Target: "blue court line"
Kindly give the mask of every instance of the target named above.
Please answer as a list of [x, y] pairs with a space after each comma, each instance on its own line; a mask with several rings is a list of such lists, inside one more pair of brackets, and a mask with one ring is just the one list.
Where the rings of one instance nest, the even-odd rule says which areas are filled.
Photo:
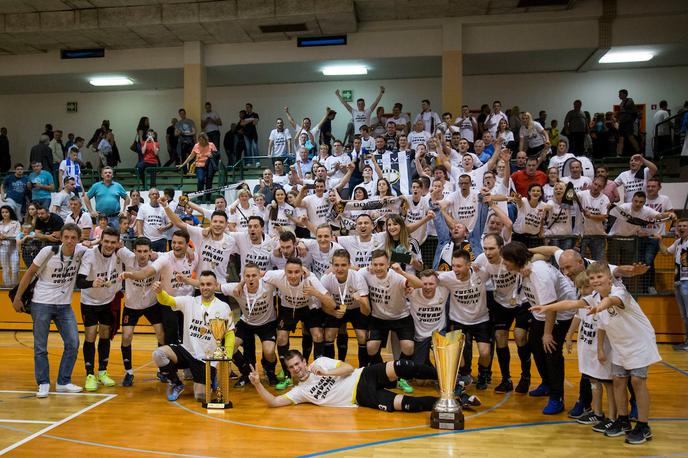
[[[562, 421], [524, 423], [520, 424], [504, 425], [485, 427], [463, 430], [439, 432], [384, 440], [369, 443], [359, 444], [328, 450], [300, 456], [299, 458], [306, 458], [322, 456], [340, 452], [379, 445], [433, 437], [461, 434], [485, 431], [512, 429], [537, 426], [543, 426], [567, 424], [575, 424], [576, 420], [560, 420]], [[680, 417], [676, 418], [650, 418], [650, 421], [655, 422], [688, 421], [688, 418]]]
[[688, 372], [685, 371], [675, 366], [670, 364], [665, 361], [661, 361], [661, 365], [662, 364], [667, 367], [676, 371], [685, 376], [688, 376]]

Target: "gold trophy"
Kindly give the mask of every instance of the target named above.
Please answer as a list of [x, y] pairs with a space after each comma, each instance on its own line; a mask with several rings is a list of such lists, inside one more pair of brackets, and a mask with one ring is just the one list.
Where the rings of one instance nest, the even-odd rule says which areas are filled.
[[[229, 399], [229, 369], [230, 359], [227, 354], [224, 344], [224, 337], [227, 331], [228, 320], [218, 316], [208, 320], [208, 326], [211, 333], [217, 344], [216, 350], [210, 356], [205, 359], [205, 373], [206, 377], [205, 392], [205, 402], [202, 403], [203, 407], [209, 409], [226, 409], [234, 407]], [[217, 386], [213, 387], [211, 372], [212, 362], [216, 362], [216, 380]]]
[[434, 406], [431, 416], [431, 427], [436, 429], [459, 430], [464, 430], [464, 417], [461, 407], [454, 394], [458, 372], [465, 342], [465, 337], [462, 332], [457, 330], [449, 332], [444, 336], [437, 332], [433, 333], [432, 338], [434, 357], [437, 370], [441, 396]]

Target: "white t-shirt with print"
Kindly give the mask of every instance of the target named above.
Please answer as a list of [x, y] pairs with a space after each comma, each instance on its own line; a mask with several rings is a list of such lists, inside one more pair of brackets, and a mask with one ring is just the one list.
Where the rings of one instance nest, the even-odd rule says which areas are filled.
[[449, 289], [450, 293], [450, 297], [449, 320], [465, 325], [473, 325], [482, 323], [489, 320], [489, 312], [487, 307], [486, 292], [486, 282], [489, 277], [488, 272], [476, 271], [471, 270], [471, 274], [468, 280], [459, 280], [454, 272], [439, 272], [439, 284]]
[[199, 256], [199, 261], [197, 265], [197, 275], [206, 270], [212, 271], [216, 274], [218, 281], [223, 281], [227, 276], [227, 268], [231, 253], [236, 253], [236, 244], [234, 240], [230, 235], [223, 233], [222, 237], [218, 240], [213, 239], [210, 233], [207, 238], [203, 236], [203, 228], [189, 225], [187, 224], [186, 228], [195, 247], [196, 252]]
[[[176, 311], [181, 311], [184, 316], [184, 325], [183, 347], [193, 356], [198, 360], [202, 360], [215, 351], [217, 347], [217, 343], [211, 332], [209, 320], [215, 318], [228, 320], [227, 331], [234, 331], [235, 325], [229, 305], [222, 301], [214, 297], [210, 304], [203, 304], [201, 296], [192, 297], [188, 296], [174, 297], [176, 305], [171, 308]], [[217, 365], [216, 361], [213, 365]]]
[[414, 339], [419, 342], [432, 336], [433, 332], [438, 331], [442, 331], [446, 326], [446, 303], [449, 296], [449, 290], [442, 286], [438, 286], [433, 297], [429, 299], [424, 296], [421, 288], [414, 290], [408, 297], [412, 318], [413, 316], [415, 332]]
[[315, 297], [306, 295], [303, 290], [305, 284], [309, 282], [313, 288], [322, 294], [327, 294], [327, 290], [323, 286], [319, 280], [311, 273], [300, 282], [297, 286], [293, 286], [288, 282], [286, 274], [283, 270], [273, 270], [265, 273], [263, 277], [263, 281], [277, 288], [281, 301], [281, 307], [296, 309], [306, 307], [313, 309], [320, 307], [320, 303]]
[[405, 277], [390, 269], [384, 279], [379, 278], [367, 268], [363, 268], [359, 272], [368, 285], [368, 292], [371, 309], [371, 315], [376, 318], [384, 320], [395, 320], [404, 318], [410, 315], [410, 308], [405, 296], [406, 281]]
[[[536, 305], [545, 305], [564, 300], [575, 300], [577, 297], [576, 289], [572, 282], [557, 269], [549, 263], [540, 260], [530, 263], [531, 274], [523, 278], [522, 287], [522, 291], [524, 295], [523, 300], [529, 302], [531, 306]], [[557, 313], [557, 320], [569, 320], [575, 315], [575, 311], [561, 311]], [[546, 315], [544, 312], [537, 312], [533, 311], [532, 314], [535, 319], [539, 321], [545, 321]]]
[[194, 252], [194, 258], [191, 262], [186, 256], [177, 259], [173, 251], [160, 254], [156, 260], [151, 264], [153, 268], [159, 276], [161, 283], [162, 289], [170, 295], [175, 297], [182, 296], [193, 295], [194, 291], [194, 287], [181, 282], [177, 281], [177, 273], [185, 277], [190, 278], [197, 269], [198, 259], [198, 254]]
[[634, 194], [639, 191], [645, 191], [650, 174], [650, 170], [647, 167], [643, 169], [642, 178], [636, 178], [636, 172], [629, 170], [620, 173], [614, 181], [617, 186], [624, 186], [624, 202], [629, 203], [631, 202]]
[[165, 232], [159, 231], [158, 229], [168, 225], [169, 221], [164, 209], [162, 206], [153, 207], [147, 203], [142, 205], [139, 209], [136, 220], [139, 221], [143, 221], [142, 228], [143, 236], [154, 242], [159, 240], [165, 238]]
[[241, 310], [240, 320], [252, 326], [260, 326], [276, 320], [277, 316], [274, 300], [275, 287], [267, 283], [261, 279], [256, 293], [250, 293], [246, 285], [244, 285], [243, 290], [240, 294], [236, 295], [235, 290], [239, 283], [226, 283], [221, 285], [221, 292], [228, 297], [234, 297], [237, 301]]
[[108, 257], [104, 256], [99, 247], [94, 247], [86, 252], [83, 256], [78, 273], [85, 276], [88, 281], [93, 281], [98, 278], [102, 279], [106, 282], [106, 286], [95, 288], [96, 287], [81, 289], [81, 303], [87, 305], [103, 305], [111, 302], [114, 298], [117, 292], [121, 290], [122, 285], [117, 276], [122, 272], [122, 264], [123, 260], [120, 255], [119, 250]]
[[290, 400], [295, 404], [306, 403], [311, 403], [317, 405], [331, 407], [345, 407], [352, 408], [357, 407], [355, 396], [357, 386], [364, 368], [357, 368], [349, 375], [344, 377], [340, 376], [319, 376], [312, 373], [316, 366], [328, 371], [336, 368], [342, 365], [340, 361], [325, 357], [318, 357], [309, 367], [311, 372], [305, 381], [301, 381], [293, 388], [283, 396]]
[[51, 246], [47, 246], [42, 248], [33, 260], [33, 264], [39, 268], [39, 275], [34, 289], [34, 293], [32, 302], [44, 304], [63, 305], [68, 305], [72, 303], [72, 295], [75, 285], [77, 274], [84, 255], [88, 249], [78, 243], [72, 256], [65, 256], [61, 254], [61, 249], [56, 255]]
[[[142, 280], [136, 280], [127, 278], [124, 283], [125, 288], [124, 303], [125, 307], [130, 309], [139, 310], [145, 309], [154, 305], [157, 303], [156, 294], [152, 287], [153, 283], [158, 280], [158, 274], [147, 277]], [[135, 272], [151, 265], [152, 263], [149, 259], [145, 266], [141, 267], [136, 260], [136, 255], [124, 246], [118, 252], [126, 270]]]
[[344, 283], [340, 283], [335, 274], [331, 272], [320, 278], [323, 285], [338, 305], [344, 304], [347, 310], [360, 308], [359, 303], [354, 300], [353, 294], [356, 293], [360, 296], [364, 297], [369, 295], [369, 291], [367, 283], [360, 273], [352, 269], [348, 270], [347, 279]]

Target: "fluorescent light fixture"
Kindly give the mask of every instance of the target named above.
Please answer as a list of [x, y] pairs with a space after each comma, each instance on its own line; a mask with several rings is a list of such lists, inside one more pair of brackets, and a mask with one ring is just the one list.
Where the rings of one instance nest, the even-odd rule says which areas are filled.
[[336, 65], [334, 66], [328, 66], [323, 68], [322, 71], [323, 75], [328, 76], [353, 75], [365, 75], [368, 73], [368, 69], [362, 65]]
[[655, 55], [649, 51], [616, 51], [610, 50], [605, 55], [600, 58], [599, 63], [618, 63], [641, 62], [645, 62], [651, 60]]
[[94, 86], [120, 86], [133, 85], [134, 81], [128, 77], [118, 76], [108, 76], [104, 77], [94, 77], [89, 79], [89, 83]]

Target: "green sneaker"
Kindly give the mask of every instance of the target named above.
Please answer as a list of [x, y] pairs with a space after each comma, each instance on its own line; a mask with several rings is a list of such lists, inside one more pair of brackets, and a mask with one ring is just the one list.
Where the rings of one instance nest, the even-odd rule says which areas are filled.
[[98, 387], [98, 383], [96, 378], [94, 374], [91, 374], [87, 375], [86, 380], [84, 386], [84, 390], [87, 391], [96, 391]]
[[412, 386], [404, 379], [399, 378], [401, 379], [398, 379], [397, 388], [402, 390], [405, 393], [409, 394], [414, 392], [414, 390]]
[[282, 371], [280, 371], [280, 372], [276, 374], [277, 380], [281, 382], [285, 380], [285, 373]]
[[110, 378], [106, 371], [99, 371], [97, 379], [99, 383], [107, 387], [111, 387], [115, 385], [117, 383], [111, 378]]
[[291, 378], [285, 378], [284, 380], [274, 386], [278, 390], [283, 390], [293, 385]]

